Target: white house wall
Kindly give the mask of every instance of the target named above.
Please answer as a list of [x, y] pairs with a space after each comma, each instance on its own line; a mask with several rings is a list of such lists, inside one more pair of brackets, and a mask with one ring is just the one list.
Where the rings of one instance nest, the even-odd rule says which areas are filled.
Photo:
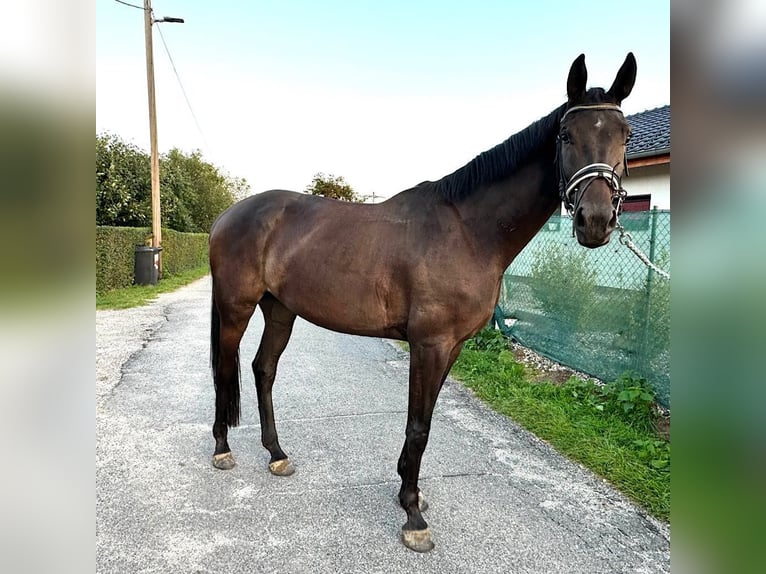
[[623, 180], [623, 185], [628, 192], [628, 196], [647, 195], [651, 195], [651, 199], [650, 206], [662, 209], [670, 209], [670, 166], [668, 164], [631, 168], [630, 175]]

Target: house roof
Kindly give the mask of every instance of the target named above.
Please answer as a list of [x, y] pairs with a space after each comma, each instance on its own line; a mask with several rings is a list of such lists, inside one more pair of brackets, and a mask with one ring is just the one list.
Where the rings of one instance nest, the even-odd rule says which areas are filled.
[[632, 136], [628, 144], [627, 153], [627, 158], [631, 159], [670, 153], [670, 105], [663, 106], [628, 116], [627, 119], [632, 128]]

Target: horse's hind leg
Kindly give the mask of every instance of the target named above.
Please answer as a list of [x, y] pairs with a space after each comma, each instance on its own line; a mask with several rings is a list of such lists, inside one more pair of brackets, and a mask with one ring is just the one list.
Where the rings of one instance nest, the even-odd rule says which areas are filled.
[[227, 440], [229, 426], [238, 426], [240, 416], [239, 345], [255, 306], [225, 306], [220, 310], [214, 297], [211, 322], [213, 351], [212, 355], [216, 398], [215, 403], [215, 421], [213, 427], [213, 434], [216, 442], [212, 465], [222, 470], [229, 470], [236, 465]]
[[259, 303], [264, 315], [265, 327], [259, 348], [252, 365], [255, 379], [261, 427], [262, 444], [271, 454], [269, 469], [274, 475], [285, 476], [293, 475], [294, 467], [279, 445], [273, 410], [272, 389], [279, 359], [289, 340], [296, 315], [268, 293]]

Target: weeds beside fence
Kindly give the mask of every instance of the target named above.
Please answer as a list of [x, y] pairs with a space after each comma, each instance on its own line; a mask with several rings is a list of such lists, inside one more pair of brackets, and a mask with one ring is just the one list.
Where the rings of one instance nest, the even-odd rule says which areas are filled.
[[[645, 379], [655, 390], [658, 401], [667, 407], [670, 401], [670, 283], [647, 267], [614, 236], [608, 246], [593, 250], [582, 248], [572, 236], [570, 218], [553, 216], [506, 271], [499, 305], [511, 335], [524, 345], [567, 366], [604, 380], [615, 380], [626, 372]], [[653, 210], [648, 212], [626, 213], [621, 216], [621, 221], [637, 245], [660, 268], [670, 271], [670, 211]]]
[[[145, 245], [152, 234], [149, 228], [96, 226], [96, 293], [103, 293], [107, 291], [132, 285], [134, 276], [134, 254], [136, 245]], [[162, 254], [164, 275], [176, 275], [187, 270], [197, 268], [207, 263], [208, 253], [208, 235], [203, 233], [184, 233], [162, 228], [163, 246]]]

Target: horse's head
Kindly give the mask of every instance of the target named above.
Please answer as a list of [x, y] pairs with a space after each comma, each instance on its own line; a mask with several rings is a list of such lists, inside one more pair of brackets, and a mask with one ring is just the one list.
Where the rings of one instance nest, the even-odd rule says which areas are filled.
[[584, 55], [580, 55], [571, 66], [567, 83], [568, 102], [567, 110], [562, 118], [557, 144], [560, 175], [560, 192], [565, 205], [573, 218], [574, 232], [579, 243], [591, 249], [608, 243], [611, 233], [616, 228], [618, 211], [625, 194], [620, 179], [627, 169], [625, 151], [630, 132], [630, 128], [619, 107], [623, 99], [630, 94], [636, 78], [636, 59], [629, 52], [609, 91], [594, 87], [586, 91], [587, 72]]

